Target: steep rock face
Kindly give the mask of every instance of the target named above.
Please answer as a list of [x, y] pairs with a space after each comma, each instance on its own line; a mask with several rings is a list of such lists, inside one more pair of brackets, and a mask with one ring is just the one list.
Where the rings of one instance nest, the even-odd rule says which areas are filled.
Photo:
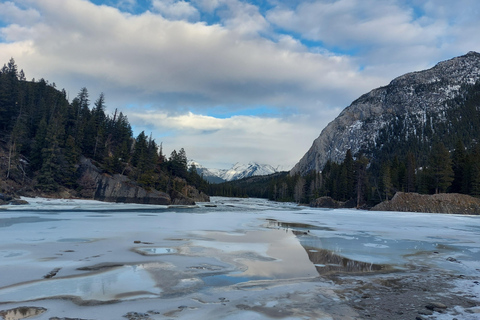
[[424, 71], [408, 73], [395, 79], [387, 86], [375, 89], [368, 93], [363, 95], [340, 113], [338, 117], [326, 126], [308, 151], [289, 173], [294, 174], [304, 174], [312, 170], [320, 171], [328, 160], [340, 163], [344, 158], [347, 150], [351, 148], [353, 155], [361, 150], [369, 150], [382, 147], [379, 132], [389, 126], [401, 117], [405, 135], [422, 135], [418, 128], [423, 128], [431, 119], [431, 114], [439, 115], [437, 120], [441, 121], [444, 110], [448, 107], [446, 101], [462, 95], [463, 85], [474, 85], [480, 78], [480, 53], [470, 52], [468, 54], [438, 63], [435, 67]]
[[397, 192], [391, 200], [383, 202], [370, 209], [374, 211], [389, 211], [412, 212], [441, 213], [479, 215], [480, 213], [480, 199], [461, 194], [446, 194], [424, 195], [413, 193], [409, 193]]
[[134, 184], [133, 185], [127, 177], [117, 174], [112, 176], [104, 175], [100, 176], [97, 182], [97, 187], [94, 195], [94, 199], [104, 201], [111, 202], [134, 203], [148, 204], [163, 205], [167, 205], [171, 204], [171, 197], [166, 193], [155, 190], [151, 190], [149, 191]]
[[80, 192], [82, 197], [90, 198], [103, 201], [112, 202], [134, 203], [162, 205], [194, 205], [196, 201], [209, 202], [209, 197], [191, 186], [187, 186], [180, 192], [172, 190], [171, 194], [155, 190], [147, 190], [137, 185], [125, 176], [119, 174], [109, 175], [103, 173], [86, 158], [81, 158], [80, 170], [81, 176], [78, 182], [82, 188]]

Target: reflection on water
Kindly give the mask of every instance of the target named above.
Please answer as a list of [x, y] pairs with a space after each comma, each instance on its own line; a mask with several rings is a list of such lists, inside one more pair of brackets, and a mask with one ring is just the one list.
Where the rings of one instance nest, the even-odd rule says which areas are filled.
[[[287, 231], [290, 231], [297, 236], [298, 240], [307, 253], [309, 259], [314, 265], [320, 275], [323, 275], [336, 272], [346, 272], [350, 273], [365, 272], [374, 272], [385, 271], [391, 269], [390, 265], [382, 264], [378, 264], [350, 259], [340, 255], [331, 250], [329, 250], [322, 248], [322, 241], [316, 237], [310, 234], [310, 230], [315, 230], [334, 231], [334, 229], [326, 227], [312, 225], [300, 223], [292, 223], [282, 222], [275, 220], [268, 220], [268, 228], [282, 228]], [[376, 248], [388, 248], [388, 246], [374, 244]], [[366, 246], [370, 246], [373, 244], [363, 244]]]
[[138, 253], [144, 255], [151, 256], [156, 255], [173, 254], [177, 253], [177, 250], [173, 248], [157, 247], [147, 247], [143, 248], [134, 248], [133, 250]]
[[[239, 264], [239, 268], [246, 270], [241, 273], [234, 273], [227, 276], [245, 278], [238, 282], [244, 282], [252, 280], [267, 279], [288, 279], [310, 277], [318, 276], [315, 268], [308, 258], [295, 235], [291, 231], [277, 230], [263, 230], [261, 231], [251, 231], [243, 233], [209, 232], [204, 233], [208, 238], [208, 240], [200, 240], [193, 243], [194, 245], [214, 249], [212, 253], [224, 261], [230, 261], [235, 264]], [[225, 281], [235, 282], [234, 279], [225, 278], [223, 279], [216, 277], [212, 281], [219, 279]]]
[[309, 230], [318, 230], [331, 231], [335, 231], [335, 229], [329, 227], [319, 226], [304, 223], [288, 222], [284, 222], [278, 221], [274, 219], [268, 219], [268, 228], [274, 228], [291, 229], [295, 232], [307, 232], [307, 234]]
[[385, 271], [391, 268], [387, 265], [382, 265], [352, 260], [341, 256], [329, 250], [322, 249], [318, 248], [304, 247], [311, 262], [315, 265], [317, 270], [320, 275], [336, 272], [346, 272], [350, 273], [365, 272], [372, 272]]
[[161, 293], [161, 289], [157, 288], [147, 269], [149, 265], [136, 265], [130, 266], [126, 265], [121, 267], [111, 269], [106, 271], [80, 276], [40, 280], [2, 288], [0, 290], [0, 302], [9, 302], [30, 301], [55, 297], [71, 297], [80, 302], [91, 300], [107, 302], [122, 299], [130, 299], [156, 297]]
[[48, 310], [47, 309], [39, 307], [20, 307], [8, 310], [0, 311], [0, 316], [5, 320], [19, 320], [28, 318], [36, 316], [41, 314]]
[[61, 221], [58, 219], [46, 219], [33, 216], [29, 216], [27, 217], [21, 217], [5, 218], [1, 218], [0, 221], [0, 227], [9, 227], [15, 224], [26, 223], [51, 222], [49, 221]]
[[221, 275], [216, 275], [206, 276], [202, 278], [203, 282], [208, 286], [216, 287], [227, 286], [242, 283], [251, 281], [256, 280], [266, 280], [271, 278], [257, 277], [256, 277], [235, 276], [235, 274], [231, 274], [227, 275], [223, 274], [219, 274]]

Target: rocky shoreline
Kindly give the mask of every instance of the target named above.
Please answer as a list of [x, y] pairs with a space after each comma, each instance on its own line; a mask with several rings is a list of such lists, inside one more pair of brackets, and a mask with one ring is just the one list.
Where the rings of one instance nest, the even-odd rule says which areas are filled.
[[75, 190], [61, 187], [59, 191], [52, 193], [47, 193], [41, 192], [32, 187], [33, 183], [28, 181], [22, 184], [16, 183], [12, 180], [8, 181], [3, 181], [0, 186], [0, 190], [5, 190], [0, 195], [0, 205], [17, 205], [26, 204], [25, 200], [20, 199], [21, 196], [32, 197], [59, 198], [82, 199], [88, 199], [108, 202], [123, 203], [151, 204], [156, 205], [195, 205], [196, 202], [210, 202], [210, 197], [204, 193], [189, 185], [182, 178], [174, 178], [176, 184], [182, 188], [172, 189], [165, 192], [153, 189], [147, 189], [142, 187], [124, 175], [118, 174], [111, 175], [103, 172], [97, 167], [88, 158], [82, 157], [78, 168], [79, 174], [80, 172], [78, 181], [81, 186], [80, 190]]

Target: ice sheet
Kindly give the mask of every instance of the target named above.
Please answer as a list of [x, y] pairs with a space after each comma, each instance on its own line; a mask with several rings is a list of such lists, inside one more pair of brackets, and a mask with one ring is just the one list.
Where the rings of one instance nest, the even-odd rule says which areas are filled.
[[[331, 282], [322, 275], [334, 272], [373, 272], [389, 270], [402, 270], [412, 265], [437, 269], [447, 273], [475, 276], [480, 268], [480, 217], [473, 216], [315, 209], [257, 199], [212, 198], [212, 206], [200, 203], [196, 208], [174, 208], [113, 204], [82, 200], [53, 200], [37, 198], [28, 200], [31, 206], [0, 211], [0, 311], [27, 304], [48, 309], [36, 319], [48, 319], [55, 316], [78, 318], [120, 319], [129, 312], [143, 312], [153, 320], [168, 316], [184, 319], [212, 318], [222, 319], [279, 317], [278, 310], [283, 310], [285, 318], [331, 318], [331, 305], [344, 314], [356, 313], [339, 305], [340, 298], [331, 290]], [[296, 292], [304, 310], [293, 311], [287, 307], [293, 303], [292, 292]], [[107, 307], [99, 303], [118, 302]], [[309, 309], [309, 303], [318, 307]]]

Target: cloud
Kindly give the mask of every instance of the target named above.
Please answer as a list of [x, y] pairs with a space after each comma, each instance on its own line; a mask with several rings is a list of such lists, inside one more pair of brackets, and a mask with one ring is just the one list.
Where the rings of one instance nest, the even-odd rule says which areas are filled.
[[10, 1], [0, 3], [0, 19], [7, 23], [14, 23], [20, 20], [26, 19], [25, 23], [33, 23], [37, 22], [40, 18], [39, 12], [35, 10], [30, 8], [24, 9], [22, 7], [18, 7], [15, 3]]
[[197, 21], [200, 15], [197, 9], [188, 2], [184, 1], [168, 0], [152, 0], [152, 6], [155, 12], [159, 12], [163, 16], [168, 19], [175, 20], [180, 20]]
[[[130, 15], [108, 6], [97, 6], [87, 1], [74, 0], [66, 1], [32, 1], [42, 20], [31, 25], [19, 18], [16, 23], [2, 29], [2, 34], [12, 41], [30, 39], [24, 46], [29, 46], [28, 51], [16, 52], [16, 46], [7, 46], [0, 58], [15, 57], [19, 65], [26, 70], [33, 70], [35, 77], [49, 77], [74, 92], [91, 82], [94, 87], [102, 87], [108, 98], [117, 97], [129, 103], [147, 103], [173, 111], [186, 110], [191, 106], [207, 108], [218, 105], [229, 105], [232, 109], [255, 105], [272, 105], [282, 108], [317, 109], [320, 96], [324, 107], [345, 105], [358, 94], [379, 83], [378, 79], [361, 77], [347, 57], [336, 57], [302, 51], [286, 46], [284, 41], [274, 42], [268, 39], [244, 34], [221, 25], [207, 25], [201, 22], [171, 21], [160, 15], [148, 11], [140, 15]], [[19, 36], [18, 26], [29, 36]], [[345, 87], [352, 88], [351, 93], [344, 93]], [[346, 99], [339, 101], [339, 94]]]
[[[480, 29], [478, 14], [480, 3], [474, 0], [459, 0], [454, 3], [448, 0], [385, 0], [271, 1], [259, 3], [236, 0], [152, 0], [146, 1], [124, 0], [105, 0], [104, 5], [96, 5], [86, 0], [23, 0], [0, 2], [0, 60], [7, 62], [12, 56], [29, 78], [44, 78], [66, 89], [72, 99], [81, 87], [88, 87], [92, 102], [103, 91], [110, 111], [117, 107], [127, 115], [135, 128], [153, 132], [174, 148], [183, 147], [200, 161], [204, 159], [228, 159], [229, 165], [237, 158], [257, 157], [266, 163], [268, 154], [279, 164], [299, 159], [328, 122], [360, 95], [376, 87], [386, 84], [394, 77], [410, 71], [424, 69], [439, 61], [474, 50], [480, 51], [480, 41], [474, 36]], [[225, 109], [228, 116], [263, 107], [274, 110], [273, 115], [254, 116], [232, 116], [226, 119], [208, 117], [212, 110]]]
[[[449, 1], [407, 1], [389, 0], [385, 1], [371, 0], [337, 0], [329, 1], [301, 2], [293, 6], [278, 6], [267, 12], [267, 20], [279, 28], [299, 34], [302, 39], [320, 43], [328, 49], [347, 53], [356, 57], [356, 63], [366, 67], [364, 75], [381, 75], [393, 77], [409, 71], [426, 68], [439, 61], [473, 50], [479, 50], [478, 40], [470, 41], [472, 36], [465, 36], [468, 29], [480, 30], [478, 15], [480, 5], [479, 1], [463, 0], [453, 3]], [[459, 51], [458, 45], [469, 43], [470, 49]]]
[[[139, 130], [144, 130], [155, 133], [157, 143], [163, 142], [164, 148], [164, 154], [169, 155], [173, 148], [185, 147], [188, 157], [197, 160], [201, 159], [201, 164], [208, 167], [214, 167], [219, 165], [224, 168], [228, 168], [236, 162], [246, 163], [253, 161], [275, 165], [283, 165], [285, 170], [290, 169], [298, 160], [297, 154], [301, 154], [310, 147], [312, 141], [318, 134], [318, 129], [314, 127], [308, 127], [298, 130], [299, 126], [306, 122], [305, 116], [292, 117], [288, 119], [276, 118], [265, 118], [253, 116], [238, 116], [222, 119], [192, 113], [176, 116], [170, 116], [164, 113], [152, 112], [134, 112], [129, 114], [129, 119], [134, 121], [137, 125]], [[328, 124], [320, 120], [318, 125], [322, 127]], [[176, 136], [177, 131], [181, 131], [181, 137]], [[172, 141], [177, 142], [177, 147], [173, 147]], [[339, 113], [336, 109], [333, 113]]]

